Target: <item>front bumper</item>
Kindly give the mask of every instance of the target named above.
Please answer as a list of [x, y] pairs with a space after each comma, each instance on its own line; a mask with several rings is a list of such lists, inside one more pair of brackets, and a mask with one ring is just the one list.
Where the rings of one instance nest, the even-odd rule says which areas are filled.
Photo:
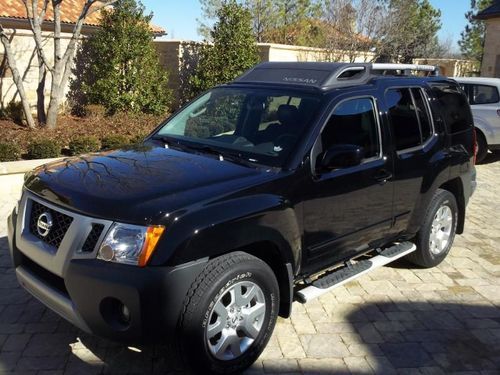
[[[134, 344], [153, 342], [160, 342], [174, 333], [183, 306], [183, 302], [190, 286], [206, 264], [206, 259], [201, 260], [174, 267], [148, 267], [142, 268], [105, 262], [95, 259], [70, 258], [65, 264], [62, 273], [58, 275], [36, 262], [41, 259], [34, 251], [45, 251], [32, 246], [21, 248], [16, 240], [24, 232], [22, 226], [23, 219], [14, 211], [8, 219], [8, 237], [9, 249], [19, 283], [36, 298], [58, 314], [84, 331], [113, 340]], [[126, 306], [129, 318], [124, 322], [121, 307]]]

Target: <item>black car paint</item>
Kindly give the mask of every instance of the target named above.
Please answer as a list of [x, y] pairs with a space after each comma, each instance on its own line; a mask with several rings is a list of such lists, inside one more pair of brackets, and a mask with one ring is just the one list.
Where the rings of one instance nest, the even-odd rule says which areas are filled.
[[[135, 224], [164, 224], [166, 228], [148, 267], [140, 272], [155, 268], [154, 273], [201, 259], [208, 259], [235, 250], [262, 246], [275, 249], [280, 267], [290, 270], [284, 280], [290, 285], [312, 274], [347, 260], [355, 255], [398, 239], [410, 238], [417, 232], [427, 204], [438, 187], [455, 178], [468, 185], [473, 172], [471, 134], [464, 134], [453, 139], [446, 133], [443, 119], [436, 118], [434, 136], [424, 148], [404, 154], [396, 154], [391, 137], [391, 127], [383, 94], [388, 87], [415, 86], [426, 89], [433, 105], [429, 82], [440, 78], [375, 78], [370, 84], [321, 92], [322, 106], [308, 131], [296, 146], [283, 168], [250, 167], [219, 159], [213, 155], [165, 148], [162, 142], [148, 138], [142, 146], [63, 160], [39, 168], [28, 176], [24, 186], [36, 195], [67, 208], [90, 216]], [[382, 132], [383, 157], [348, 169], [322, 173], [315, 170], [316, 140], [331, 110], [343, 99], [371, 95], [377, 102]], [[75, 269], [86, 270], [89, 265], [131, 270], [128, 266], [104, 264], [96, 262], [75, 264]], [[280, 312], [285, 316], [289, 314], [291, 297], [289, 288], [284, 295], [286, 304]], [[464, 194], [471, 193], [469, 186], [462, 186]], [[365, 203], [369, 200], [372, 204], [367, 208]]]

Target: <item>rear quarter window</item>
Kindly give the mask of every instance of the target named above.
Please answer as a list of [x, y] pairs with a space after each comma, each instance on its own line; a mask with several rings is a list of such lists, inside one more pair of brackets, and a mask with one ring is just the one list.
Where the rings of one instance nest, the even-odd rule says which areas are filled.
[[432, 84], [432, 91], [437, 101], [446, 124], [450, 133], [457, 133], [471, 128], [473, 124], [473, 121], [468, 101], [466, 96], [458, 87], [451, 84]]
[[471, 92], [470, 96], [471, 104], [492, 104], [500, 102], [499, 93], [497, 87], [488, 85], [480, 85], [472, 84], [471, 87]]

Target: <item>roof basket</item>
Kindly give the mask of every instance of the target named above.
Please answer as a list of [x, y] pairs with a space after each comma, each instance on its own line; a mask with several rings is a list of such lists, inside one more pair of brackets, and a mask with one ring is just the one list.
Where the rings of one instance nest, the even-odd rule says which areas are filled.
[[436, 75], [440, 74], [438, 68], [430, 65], [402, 64], [341, 63], [311, 62], [266, 62], [258, 65], [237, 78], [234, 82], [241, 83], [277, 83], [313, 87], [325, 90], [329, 89], [349, 86], [353, 86], [366, 83], [372, 78], [374, 74], [380, 75], [399, 71], [406, 75], [410, 75], [412, 71], [424, 71]]

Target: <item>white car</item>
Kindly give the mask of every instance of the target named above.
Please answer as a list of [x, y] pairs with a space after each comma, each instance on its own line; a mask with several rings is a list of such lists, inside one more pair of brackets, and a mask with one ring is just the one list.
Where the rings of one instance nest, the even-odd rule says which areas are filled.
[[483, 78], [475, 77], [471, 78], [457, 77], [455, 79], [462, 87], [469, 99], [474, 119], [476, 129], [478, 149], [477, 156], [477, 162], [481, 162], [486, 156], [489, 150], [500, 150], [500, 78]]

